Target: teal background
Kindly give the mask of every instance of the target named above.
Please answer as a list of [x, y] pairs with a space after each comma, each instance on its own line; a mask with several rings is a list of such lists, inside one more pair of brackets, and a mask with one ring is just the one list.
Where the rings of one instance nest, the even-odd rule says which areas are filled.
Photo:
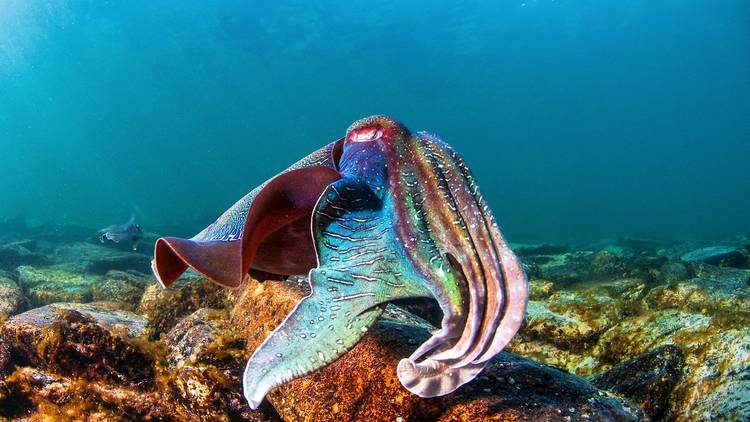
[[488, 201], [511, 239], [574, 242], [619, 236], [673, 239], [715, 239], [749, 232], [750, 219], [750, 3], [743, 0], [444, 1], [102, 1], [0, 0], [0, 218], [23, 215], [33, 222], [52, 221], [98, 227], [127, 221], [134, 203], [142, 212], [143, 228], [180, 222], [204, 225], [255, 186], [304, 155], [340, 136], [352, 121], [377, 112], [392, 115], [414, 130], [433, 130], [455, 147], [471, 166]]

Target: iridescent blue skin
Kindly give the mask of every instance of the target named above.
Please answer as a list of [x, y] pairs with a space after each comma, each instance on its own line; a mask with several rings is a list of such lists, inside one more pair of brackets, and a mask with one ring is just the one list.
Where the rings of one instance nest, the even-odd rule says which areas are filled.
[[[293, 257], [305, 256], [304, 242], [290, 242], [285, 250], [266, 250], [299, 231], [288, 228], [309, 224], [317, 265], [308, 264], [311, 291], [252, 355], [243, 376], [244, 395], [255, 409], [270, 389], [327, 365], [354, 346], [383, 311], [386, 303], [400, 298], [431, 297], [437, 300], [444, 314], [440, 330], [397, 366], [398, 376], [405, 388], [425, 398], [447, 394], [474, 378], [494, 355], [510, 341], [522, 322], [528, 294], [526, 278], [514, 254], [509, 249], [469, 170], [455, 151], [439, 139], [426, 133], [411, 134], [403, 125], [385, 116], [375, 116], [353, 123], [344, 138], [305, 159], [244, 198], [216, 222], [191, 240], [168, 238], [158, 241], [154, 269], [160, 281], [167, 286], [189, 265], [227, 287], [236, 285], [247, 270], [255, 265], [274, 266], [282, 273], [292, 268]], [[321, 189], [306, 197], [292, 187], [302, 180], [310, 180], [309, 189]], [[282, 220], [295, 213], [303, 216], [295, 220]], [[263, 242], [263, 236], [276, 237], [275, 242]], [[274, 213], [274, 207], [282, 207], [284, 212]], [[319, 198], [313, 205], [308, 198]]]

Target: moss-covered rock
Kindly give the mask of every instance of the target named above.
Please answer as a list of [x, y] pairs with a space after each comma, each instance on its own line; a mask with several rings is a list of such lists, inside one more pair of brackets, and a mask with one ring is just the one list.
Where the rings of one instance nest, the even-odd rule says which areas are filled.
[[269, 415], [270, 403], [264, 402], [260, 411], [255, 412], [250, 409], [242, 394], [240, 386], [244, 363], [247, 358], [244, 348], [244, 342], [231, 325], [226, 311], [203, 308], [186, 317], [170, 330], [165, 339], [167, 350], [167, 369], [172, 375], [169, 381], [177, 397], [185, 408], [212, 420], [218, 420], [227, 415], [230, 419], [242, 419], [243, 415], [248, 416], [264, 412]]
[[166, 333], [182, 318], [201, 308], [211, 308], [220, 309], [225, 307], [229, 290], [221, 287], [189, 271], [174, 285], [166, 290], [154, 282], [147, 287], [141, 298], [136, 311], [148, 319], [152, 334], [156, 338], [162, 333]]
[[593, 258], [590, 269], [589, 275], [589, 279], [598, 280], [622, 278], [626, 275], [626, 270], [624, 261], [617, 255], [607, 250], [601, 250]]
[[147, 255], [130, 251], [123, 251], [85, 242], [63, 243], [56, 247], [51, 258], [55, 262], [59, 264], [73, 264], [76, 270], [86, 273], [102, 275], [106, 274], [109, 270], [119, 270], [123, 271], [134, 270], [144, 273], [150, 272], [150, 264], [151, 258]]
[[16, 269], [17, 278], [28, 300], [31, 307], [38, 307], [57, 302], [72, 302], [85, 303], [92, 301], [92, 286], [99, 280], [98, 276], [69, 271], [68, 269], [57, 267], [43, 267], [21, 266]]
[[[280, 420], [269, 406], [252, 412], [241, 398], [239, 379], [243, 351], [242, 342], [232, 334], [224, 315], [208, 311], [196, 313], [172, 331], [169, 344], [147, 341], [145, 318], [101, 304], [60, 304], [37, 309], [16, 316], [4, 324], [0, 338], [0, 363], [5, 362], [0, 369], [0, 419], [128, 421], [132, 420], [221, 421], [240, 420], [266, 422]], [[205, 395], [200, 394], [204, 387], [208, 389]]]
[[50, 264], [49, 258], [43, 254], [33, 250], [36, 242], [32, 241], [18, 241], [0, 245], [0, 270], [12, 271], [17, 267], [23, 265], [28, 265], [41, 266]]
[[126, 272], [113, 270], [108, 272], [92, 286], [92, 297], [94, 301], [111, 301], [126, 304], [132, 311], [139, 303], [147, 285], [154, 280], [141, 274], [133, 272]]
[[0, 320], [5, 317], [13, 316], [22, 310], [25, 305], [25, 299], [21, 289], [14, 280], [1, 274], [0, 275]]
[[660, 347], [631, 360], [619, 364], [607, 371], [591, 378], [592, 384], [602, 389], [614, 392], [630, 399], [639, 405], [650, 418], [657, 420], [661, 420], [669, 410], [669, 397], [680, 379], [684, 365], [684, 355], [681, 349], [675, 345], [670, 344]]
[[98, 379], [135, 385], [145, 382], [153, 375], [153, 360], [121, 338], [144, 335], [146, 322], [144, 318], [134, 314], [113, 309], [105, 304], [54, 304], [29, 311], [11, 318], [0, 328], [0, 335], [12, 350], [14, 363], [18, 365], [30, 365], [64, 375], [82, 376], [88, 379]]

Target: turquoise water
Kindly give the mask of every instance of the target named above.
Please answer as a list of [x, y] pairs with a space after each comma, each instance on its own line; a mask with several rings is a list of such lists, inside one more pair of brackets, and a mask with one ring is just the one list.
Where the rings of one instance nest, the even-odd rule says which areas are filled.
[[432, 1], [275, 2], [137, 1], [133, 2], [0, 0], [0, 218], [22, 215], [32, 222], [52, 221], [98, 227], [126, 221], [135, 205], [145, 228], [179, 222], [207, 223], [249, 190], [304, 155], [341, 136], [351, 121], [377, 112], [392, 115], [414, 130], [432, 130], [456, 148], [470, 164], [488, 201], [511, 239], [573, 242], [620, 236], [674, 239], [717, 239], [750, 231], [750, 3], [743, 1], [552, 1], [464, 2]]

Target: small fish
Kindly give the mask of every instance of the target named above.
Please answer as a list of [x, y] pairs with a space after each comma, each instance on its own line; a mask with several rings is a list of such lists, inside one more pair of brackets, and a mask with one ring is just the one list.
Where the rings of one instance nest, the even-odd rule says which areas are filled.
[[99, 239], [103, 243], [106, 241], [117, 243], [119, 243], [123, 240], [129, 240], [132, 244], [132, 249], [136, 250], [139, 243], [142, 237], [142, 230], [140, 224], [136, 223], [135, 216], [131, 216], [130, 220], [126, 223], [119, 226], [115, 226], [102, 234]]

